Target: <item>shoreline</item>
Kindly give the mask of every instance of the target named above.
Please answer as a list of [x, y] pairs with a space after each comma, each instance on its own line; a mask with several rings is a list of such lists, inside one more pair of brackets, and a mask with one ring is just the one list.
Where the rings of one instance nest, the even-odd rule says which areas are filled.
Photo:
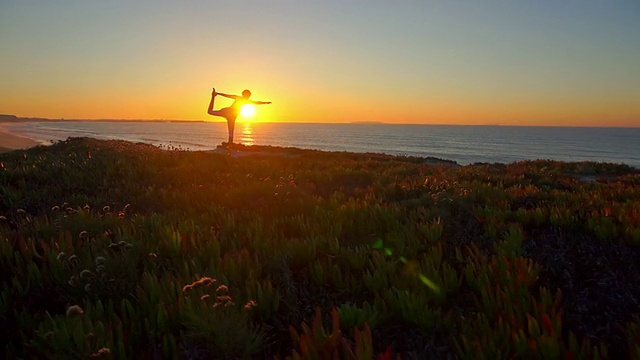
[[[582, 148], [578, 148], [578, 152], [564, 156], [560, 153], [550, 154], [547, 150], [539, 151], [525, 143], [511, 147], [520, 152], [515, 155], [508, 151], [511, 145], [491, 142], [487, 145], [489, 149], [485, 154], [479, 146], [479, 142], [461, 132], [472, 142], [470, 149], [476, 149], [475, 154], [464, 150], [467, 144], [460, 145], [462, 150], [449, 146], [447, 142], [437, 140], [444, 148], [430, 145], [426, 147], [430, 151], [425, 151], [418, 145], [411, 144], [408, 148], [396, 147], [392, 144], [388, 144], [383, 148], [372, 148], [368, 142], [361, 146], [343, 146], [334, 142], [328, 146], [319, 143], [315, 140], [298, 142], [291, 141], [277, 142], [277, 147], [297, 147], [328, 152], [363, 153], [378, 153], [399, 156], [427, 158], [437, 158], [439, 163], [446, 159], [460, 166], [498, 163], [505, 164], [518, 161], [547, 159], [571, 162], [589, 161], [621, 164], [640, 169], [640, 163], [634, 152], [621, 146], [618, 152], [602, 153], [590, 150], [583, 154]], [[0, 154], [14, 150], [25, 149], [39, 145], [50, 145], [67, 137], [93, 137], [101, 139], [119, 139], [127, 141], [148, 143], [161, 148], [175, 148], [192, 151], [210, 151], [217, 152], [222, 150], [214, 148], [217, 144], [202, 141], [202, 136], [193, 142], [184, 136], [190, 133], [183, 127], [176, 125], [165, 130], [164, 126], [149, 125], [149, 129], [161, 129], [152, 137], [136, 133], [130, 136], [121, 131], [114, 131], [103, 133], [103, 129], [118, 129], [119, 125], [93, 127], [89, 124], [76, 127], [71, 125], [66, 132], [64, 124], [60, 127], [43, 125], [45, 131], [33, 130], [41, 126], [36, 123], [12, 126], [10, 121], [3, 122], [0, 114]], [[234, 157], [247, 155], [250, 153], [232, 151]], [[496, 141], [502, 138], [503, 132], [496, 132]], [[194, 125], [194, 129], [208, 128], [207, 125]], [[259, 145], [252, 143], [242, 150], [246, 150]], [[620, 132], [607, 132], [603, 136], [615, 135]], [[222, 130], [215, 126], [216, 134], [222, 134]], [[559, 140], [564, 140], [567, 136], [558, 136]], [[351, 135], [359, 133], [355, 130], [350, 131]], [[13, 141], [6, 140], [10, 136]], [[267, 133], [270, 128], [265, 128]], [[262, 130], [256, 130], [259, 134]], [[590, 132], [584, 133], [590, 136]]]
[[16, 150], [22, 150], [41, 145], [40, 143], [33, 139], [13, 134], [4, 130], [0, 130], [0, 153], [4, 153]]
[[[294, 157], [301, 152], [310, 152], [377, 155], [394, 157], [399, 155], [384, 153], [364, 153], [348, 151], [334, 151], [293, 147], [283, 146], [261, 145], [252, 145], [234, 144], [235, 146], [231, 148], [226, 148], [220, 144], [214, 149], [200, 150], [190, 149], [185, 151], [195, 152], [225, 154], [234, 158], [243, 157], [250, 155], [276, 155], [288, 157]], [[18, 150], [26, 150], [41, 145], [45, 146], [52, 145], [52, 142], [44, 143], [31, 138], [15, 134], [0, 126], [0, 154]], [[511, 162], [478, 162], [467, 164], [461, 164], [454, 160], [429, 156], [408, 156], [411, 158], [421, 159], [423, 164], [427, 165], [436, 166], [442, 165], [455, 168], [478, 165], [490, 165], [494, 164], [509, 165]], [[546, 159], [560, 162], [575, 163], [587, 162], [616, 164], [628, 166], [633, 169], [640, 170], [640, 166], [636, 166], [626, 163], [618, 163], [602, 161], [588, 160], [577, 160], [573, 161]], [[137, 143], [137, 142], [120, 138], [102, 139], [83, 136], [75, 138], [93, 139], [103, 141], [113, 140]], [[171, 150], [148, 142], [139, 142], [157, 147], [162, 150]], [[594, 181], [588, 177], [583, 180]], [[544, 159], [532, 159], [529, 161], [542, 160]], [[293, 150], [294, 154], [288, 152]]]

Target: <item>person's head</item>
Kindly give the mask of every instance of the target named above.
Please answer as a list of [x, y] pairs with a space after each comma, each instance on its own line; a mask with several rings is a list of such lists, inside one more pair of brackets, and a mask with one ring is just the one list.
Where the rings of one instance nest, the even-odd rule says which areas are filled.
[[249, 90], [245, 90], [242, 92], [242, 96], [247, 99], [251, 96], [251, 92]]

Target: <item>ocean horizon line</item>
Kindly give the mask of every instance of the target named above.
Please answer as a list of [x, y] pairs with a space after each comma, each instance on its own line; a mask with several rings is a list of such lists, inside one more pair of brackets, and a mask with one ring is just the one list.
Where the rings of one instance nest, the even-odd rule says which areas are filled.
[[[394, 125], [405, 126], [409, 125], [430, 126], [457, 127], [507, 127], [530, 128], [581, 128], [596, 129], [600, 128], [607, 129], [635, 129], [640, 128], [640, 125], [636, 126], [602, 126], [568, 125], [514, 124], [502, 124], [498, 123], [484, 124], [457, 124], [435, 123], [403, 123], [361, 120], [357, 120], [348, 122], [320, 122], [290, 121], [244, 121], [240, 119], [235, 123], [250, 124], [291, 124], [336, 125]], [[108, 122], [170, 122], [193, 123], [224, 123], [227, 121], [196, 119], [144, 119], [122, 118], [54, 118], [32, 117], [26, 117], [4, 114], [0, 114], [0, 123], [25, 122], [31, 121], [52, 122], [74, 122], [85, 121]]]

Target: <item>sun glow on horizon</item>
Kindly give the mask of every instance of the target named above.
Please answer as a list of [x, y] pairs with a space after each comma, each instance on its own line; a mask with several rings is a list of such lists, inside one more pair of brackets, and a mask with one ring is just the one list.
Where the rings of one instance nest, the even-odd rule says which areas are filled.
[[240, 115], [246, 118], [250, 118], [254, 116], [256, 111], [255, 106], [250, 104], [246, 104], [242, 106], [241, 110]]

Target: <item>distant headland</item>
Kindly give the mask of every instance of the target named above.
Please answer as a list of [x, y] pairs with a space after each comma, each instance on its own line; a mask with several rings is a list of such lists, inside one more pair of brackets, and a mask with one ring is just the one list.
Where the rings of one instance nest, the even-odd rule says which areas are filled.
[[24, 118], [9, 114], [0, 114], [0, 122], [19, 122], [40, 121], [52, 121], [51, 119], [41, 118]]

